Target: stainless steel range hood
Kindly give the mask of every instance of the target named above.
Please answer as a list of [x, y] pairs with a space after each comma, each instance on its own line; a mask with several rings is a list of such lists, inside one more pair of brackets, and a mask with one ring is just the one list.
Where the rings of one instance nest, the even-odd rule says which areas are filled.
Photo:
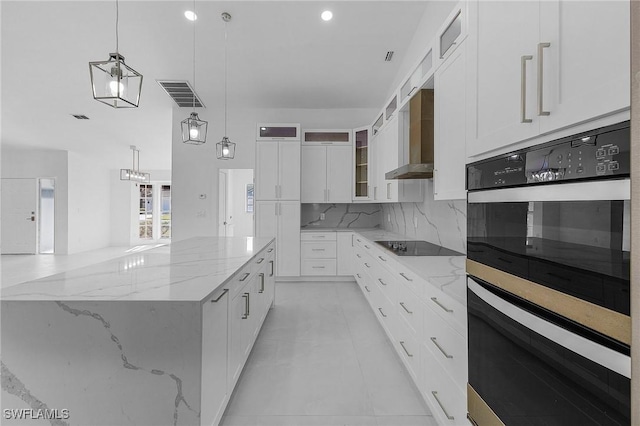
[[432, 179], [434, 167], [434, 91], [431, 89], [423, 89], [411, 98], [409, 105], [409, 163], [391, 171], [385, 173], [385, 179]]

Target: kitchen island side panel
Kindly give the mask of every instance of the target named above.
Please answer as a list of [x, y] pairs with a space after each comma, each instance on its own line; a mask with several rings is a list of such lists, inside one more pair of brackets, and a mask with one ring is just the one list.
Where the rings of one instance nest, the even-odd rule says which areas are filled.
[[[123, 301], [5, 301], [1, 302], [2, 408], [2, 424], [115, 425], [194, 425], [200, 423], [201, 302]], [[30, 409], [68, 410], [68, 417], [51, 421], [6, 419], [6, 409]]]

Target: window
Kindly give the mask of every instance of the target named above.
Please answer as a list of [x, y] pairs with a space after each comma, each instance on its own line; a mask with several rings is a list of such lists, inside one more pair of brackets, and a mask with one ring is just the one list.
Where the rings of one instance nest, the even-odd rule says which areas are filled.
[[171, 238], [171, 185], [162, 185], [161, 188], [161, 234], [160, 238], [167, 239]]
[[253, 213], [254, 209], [254, 184], [247, 184], [246, 187], [246, 212], [249, 213]]
[[139, 187], [140, 191], [139, 212], [139, 235], [140, 239], [153, 239], [153, 189], [151, 184], [140, 184]]

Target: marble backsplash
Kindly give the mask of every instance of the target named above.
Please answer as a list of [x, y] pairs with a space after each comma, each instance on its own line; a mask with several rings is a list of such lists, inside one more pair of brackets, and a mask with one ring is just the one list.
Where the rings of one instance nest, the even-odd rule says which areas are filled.
[[456, 200], [434, 201], [433, 196], [433, 180], [425, 180], [425, 197], [423, 202], [382, 204], [384, 229], [393, 232], [405, 235], [409, 238], [421, 239], [466, 254], [467, 220], [465, 200]]
[[[379, 204], [301, 204], [301, 229], [324, 228], [378, 228], [382, 227], [382, 206]], [[324, 219], [321, 219], [321, 213], [324, 213]]]

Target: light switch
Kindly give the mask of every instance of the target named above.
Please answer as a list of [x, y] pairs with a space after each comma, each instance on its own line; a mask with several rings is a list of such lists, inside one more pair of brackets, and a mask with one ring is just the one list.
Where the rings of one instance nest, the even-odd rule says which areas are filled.
[[323, 212], [324, 213], [320, 213], [320, 220], [325, 220], [325, 213]]

